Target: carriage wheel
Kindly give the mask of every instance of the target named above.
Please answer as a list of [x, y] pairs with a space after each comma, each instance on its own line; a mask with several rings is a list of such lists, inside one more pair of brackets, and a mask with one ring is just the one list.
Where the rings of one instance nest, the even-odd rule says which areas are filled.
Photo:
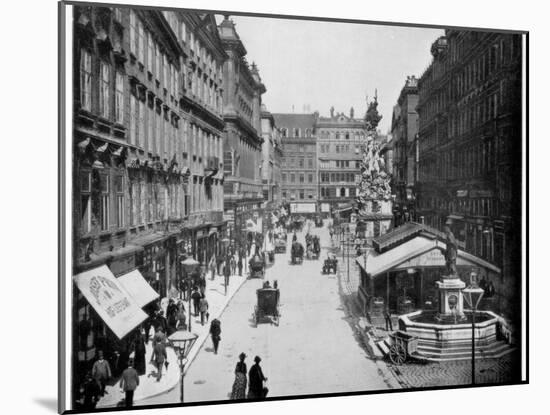
[[392, 363], [396, 365], [400, 365], [404, 363], [405, 362], [407, 358], [407, 354], [405, 349], [403, 345], [401, 344], [396, 343], [391, 346], [389, 350], [389, 357]]

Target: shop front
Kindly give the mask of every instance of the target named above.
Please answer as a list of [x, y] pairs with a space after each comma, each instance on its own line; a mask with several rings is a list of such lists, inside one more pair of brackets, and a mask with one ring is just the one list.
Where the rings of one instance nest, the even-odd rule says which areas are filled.
[[[388, 306], [392, 313], [403, 314], [419, 309], [437, 308], [436, 283], [445, 272], [445, 254], [446, 247], [444, 235], [432, 228], [411, 222], [373, 240], [373, 249], [365, 255], [358, 257], [356, 261], [360, 268], [361, 280], [358, 294], [365, 315], [379, 313]], [[490, 280], [501, 274], [499, 268], [484, 260], [459, 249], [457, 255], [457, 267], [460, 278], [468, 282], [470, 273], [474, 271], [480, 279]]]
[[[114, 377], [120, 375], [127, 361], [128, 345], [135, 330], [148, 316], [142, 309], [160, 296], [145, 280], [139, 270], [134, 269], [117, 277], [107, 265], [102, 265], [73, 275], [73, 331], [73, 379], [84, 379], [86, 372], [90, 370], [94, 361], [97, 357], [97, 352], [101, 350], [109, 363]], [[73, 396], [76, 396], [78, 385], [73, 383]]]

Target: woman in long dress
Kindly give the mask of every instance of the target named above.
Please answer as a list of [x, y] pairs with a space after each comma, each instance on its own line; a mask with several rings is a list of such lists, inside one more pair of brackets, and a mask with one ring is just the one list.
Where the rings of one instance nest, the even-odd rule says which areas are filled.
[[246, 353], [241, 353], [239, 356], [239, 361], [236, 366], [235, 371], [235, 380], [232, 389], [231, 398], [232, 400], [245, 399], [246, 397], [247, 377], [247, 367], [244, 361], [246, 357]]

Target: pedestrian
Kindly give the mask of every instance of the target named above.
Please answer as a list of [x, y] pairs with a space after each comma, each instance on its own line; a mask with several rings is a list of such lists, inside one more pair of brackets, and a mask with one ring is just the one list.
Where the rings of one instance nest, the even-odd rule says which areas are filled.
[[206, 297], [202, 297], [199, 301], [199, 308], [200, 312], [201, 324], [202, 325], [204, 326], [205, 320], [207, 323], [209, 315], [208, 312], [209, 305], [207, 299], [206, 301]]
[[212, 340], [212, 341], [214, 348], [214, 354], [217, 354], [218, 350], [219, 343], [221, 339], [221, 322], [217, 319], [213, 319], [210, 326], [210, 333]]
[[167, 307], [167, 334], [169, 337], [172, 333], [176, 331], [177, 317], [177, 306], [172, 298], [170, 298], [169, 303]]
[[158, 327], [158, 328], [153, 338], [152, 344], [153, 348], [158, 344], [160, 343], [165, 344], [166, 342], [166, 337], [164, 331], [162, 327]]
[[159, 342], [153, 347], [153, 352], [151, 357], [151, 361], [157, 370], [157, 382], [159, 382], [162, 376], [162, 369], [165, 363], [168, 364], [167, 359], [167, 355], [165, 345], [163, 342]]
[[238, 273], [239, 276], [242, 276], [243, 264], [242, 258], [239, 254], [239, 258], [237, 263]]
[[100, 393], [103, 397], [105, 393], [106, 382], [110, 379], [112, 375], [110, 366], [108, 362], [104, 359], [104, 355], [101, 349], [98, 353], [98, 360], [93, 364], [92, 371], [92, 375], [95, 380], [100, 388]]
[[180, 282], [180, 298], [184, 300], [185, 301], [187, 301], [187, 297], [188, 293], [189, 285], [187, 278], [182, 278]]
[[100, 392], [100, 388], [98, 384], [94, 379], [91, 372], [87, 372], [84, 382], [81, 389], [81, 395], [82, 399], [81, 403], [82, 405], [82, 409], [86, 410], [95, 409], [96, 406], [99, 399]]
[[194, 290], [192, 294], [191, 293], [191, 298], [193, 302], [194, 310], [194, 316], [197, 317], [199, 313], [199, 304], [202, 296], [201, 295], [197, 287], [194, 287]]
[[142, 333], [142, 330], [138, 329], [135, 334], [134, 339], [134, 344], [133, 348], [134, 352], [134, 366], [139, 376], [140, 375], [144, 375], [146, 372], [146, 349], [144, 341], [144, 333]]
[[177, 322], [176, 329], [179, 330], [186, 330], [187, 326], [186, 319], [185, 307], [182, 301], [178, 302]]
[[211, 280], [214, 280], [216, 275], [216, 266], [217, 262], [216, 257], [217, 256], [213, 255], [210, 261], [209, 266], [211, 273]]
[[199, 286], [199, 290], [202, 297], [203, 296], [205, 295], [206, 285], [206, 276], [203, 272], [198, 282]]
[[160, 327], [164, 333], [166, 333], [168, 328], [168, 324], [166, 319], [164, 316], [164, 312], [161, 308], [156, 314], [156, 316], [154, 321], [155, 329], [155, 333]]
[[265, 398], [267, 394], [267, 388], [264, 387], [264, 382], [268, 380], [264, 375], [260, 366], [261, 359], [259, 356], [255, 356], [254, 360], [255, 364], [251, 368], [249, 372], [249, 387], [248, 398], [260, 400]]
[[231, 272], [230, 265], [228, 261], [225, 261], [223, 269], [224, 281], [225, 286], [227, 290], [227, 288], [229, 284], [229, 280]]
[[139, 384], [139, 377], [137, 372], [133, 366], [134, 362], [131, 358], [128, 363], [128, 367], [123, 371], [122, 376], [120, 382], [120, 386], [125, 394], [125, 407], [133, 407], [133, 399], [134, 393], [136, 389]]
[[386, 305], [384, 309], [384, 317], [385, 321], [386, 331], [393, 331], [393, 327], [392, 322], [390, 310], [388, 305]]
[[235, 369], [235, 378], [232, 389], [231, 398], [233, 400], [244, 399], [246, 398], [247, 376], [247, 367], [244, 361], [246, 357], [246, 353], [241, 353], [239, 356], [239, 362], [237, 362]]
[[236, 275], [236, 262], [234, 256], [231, 256], [230, 259], [230, 261], [231, 275]]

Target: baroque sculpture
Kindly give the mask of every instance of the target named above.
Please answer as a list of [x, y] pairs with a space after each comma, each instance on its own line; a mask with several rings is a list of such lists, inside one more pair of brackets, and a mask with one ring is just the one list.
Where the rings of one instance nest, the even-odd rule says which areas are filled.
[[365, 211], [368, 200], [391, 200], [391, 189], [390, 185], [391, 177], [390, 173], [386, 170], [386, 166], [384, 160], [380, 155], [380, 144], [377, 140], [377, 127], [382, 117], [378, 112], [377, 107], [378, 105], [376, 93], [374, 99], [369, 103], [365, 118], [367, 132], [366, 137], [367, 142], [364, 147], [363, 158], [361, 165], [361, 179], [358, 190], [358, 203], [360, 212], [366, 213]]

